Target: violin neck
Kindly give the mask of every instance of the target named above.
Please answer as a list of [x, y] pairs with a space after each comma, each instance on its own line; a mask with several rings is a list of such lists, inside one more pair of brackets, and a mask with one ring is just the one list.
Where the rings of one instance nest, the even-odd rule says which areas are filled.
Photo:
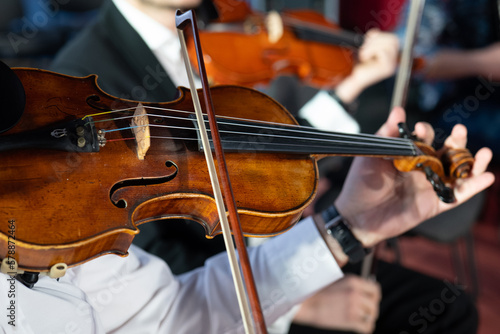
[[363, 44], [364, 36], [360, 34], [345, 30], [331, 28], [323, 25], [297, 20], [292, 17], [285, 16], [283, 19], [286, 24], [293, 29], [297, 37], [302, 40], [322, 43], [357, 49]]
[[391, 138], [362, 134], [339, 133], [323, 131], [310, 127], [265, 123], [261, 123], [223, 119], [218, 124], [223, 148], [228, 151], [244, 151], [300, 154], [353, 156], [385, 156], [389, 157], [414, 156], [421, 155], [420, 151], [411, 140], [399, 138]]

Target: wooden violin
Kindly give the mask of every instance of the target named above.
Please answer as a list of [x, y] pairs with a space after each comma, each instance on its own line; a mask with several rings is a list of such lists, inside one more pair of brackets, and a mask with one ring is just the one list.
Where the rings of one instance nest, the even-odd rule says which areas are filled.
[[[331, 22], [319, 13], [312, 10], [288, 10], [278, 14], [273, 12], [271, 17], [279, 16], [281, 28], [276, 28], [270, 29], [263, 14], [252, 11], [244, 1], [227, 1], [215, 0], [214, 3], [220, 15], [220, 19], [199, 32], [205, 61], [206, 70], [211, 82], [217, 84], [231, 84], [252, 87], [261, 84], [265, 85], [278, 76], [283, 75], [294, 75], [306, 85], [320, 89], [332, 89], [351, 73], [357, 60], [357, 51], [364, 41], [364, 35], [346, 30]], [[191, 64], [195, 65], [197, 61], [193, 43], [188, 44]], [[413, 67], [417, 69], [423, 67], [423, 60], [417, 58]], [[273, 31], [277, 29], [281, 29], [279, 33]]]
[[[346, 32], [329, 22], [321, 15], [313, 11], [291, 11], [281, 14], [285, 24], [280, 38], [275, 41], [269, 39], [269, 32], [262, 20], [252, 23], [252, 27], [243, 31], [238, 28], [235, 32], [230, 28], [223, 31], [217, 30], [203, 30], [199, 32], [204, 52], [206, 69], [211, 81], [218, 84], [231, 84], [247, 86], [254, 86], [260, 84], [266, 84], [279, 75], [294, 75], [310, 86], [321, 88], [333, 88], [352, 71], [355, 61], [355, 53], [363, 41], [362, 35]], [[191, 44], [189, 51], [191, 63], [196, 65], [196, 57]], [[314, 33], [310, 32], [309, 26], [314, 26]]]
[[[3, 87], [15, 87], [4, 92], [12, 102], [9, 110], [2, 110], [3, 132], [0, 136], [0, 254], [4, 260], [9, 254], [11, 237], [15, 238], [15, 250], [13, 254], [19, 269], [44, 273], [59, 264], [74, 266], [107, 253], [125, 255], [140, 225], [151, 221], [181, 218], [195, 221], [203, 225], [209, 237], [220, 233], [219, 222], [193, 116], [193, 104], [188, 90], [179, 87], [179, 97], [170, 103], [144, 103], [116, 98], [100, 90], [93, 75], [82, 78], [68, 76], [38, 69], [18, 68], [12, 70], [2, 65]], [[411, 139], [332, 133], [299, 126], [290, 114], [277, 102], [257, 90], [233, 86], [212, 87], [213, 101], [243, 231], [247, 236], [268, 236], [278, 234], [292, 227], [315, 196], [318, 176], [316, 161], [322, 157], [336, 155], [386, 157], [394, 159], [395, 165], [401, 171], [423, 170], [443, 198], [451, 196], [445, 185], [468, 175], [473, 160], [467, 150], [450, 151], [440, 160], [432, 148]]]

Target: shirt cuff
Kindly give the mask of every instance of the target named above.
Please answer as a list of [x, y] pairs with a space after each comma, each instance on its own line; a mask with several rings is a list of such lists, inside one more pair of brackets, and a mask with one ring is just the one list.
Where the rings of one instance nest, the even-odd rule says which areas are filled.
[[360, 129], [359, 125], [353, 117], [342, 107], [338, 101], [331, 96], [325, 90], [320, 91], [299, 110], [299, 116], [309, 122], [314, 127], [321, 130], [338, 132], [353, 133], [359, 133]]
[[259, 247], [251, 249], [249, 253], [253, 267], [256, 283], [264, 313], [269, 316], [270, 323], [285, 313], [295, 305], [300, 303], [312, 295], [330, 284], [343, 277], [343, 273], [317, 229], [312, 218], [308, 217], [294, 226], [291, 230], [271, 239]]

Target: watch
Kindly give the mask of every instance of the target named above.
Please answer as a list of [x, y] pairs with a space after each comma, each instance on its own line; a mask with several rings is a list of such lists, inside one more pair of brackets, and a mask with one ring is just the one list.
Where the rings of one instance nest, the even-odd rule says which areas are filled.
[[327, 233], [337, 240], [345, 254], [349, 257], [349, 263], [357, 263], [361, 261], [369, 251], [363, 247], [359, 240], [357, 240], [345, 222], [343, 218], [332, 204], [329, 208], [322, 212], [322, 217], [326, 223], [325, 226]]

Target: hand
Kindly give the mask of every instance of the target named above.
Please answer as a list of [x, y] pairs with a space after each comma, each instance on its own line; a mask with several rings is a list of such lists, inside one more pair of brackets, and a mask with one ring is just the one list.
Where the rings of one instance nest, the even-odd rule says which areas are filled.
[[305, 301], [301, 306], [294, 319], [295, 322], [314, 327], [335, 330], [354, 331], [360, 333], [373, 333], [379, 312], [379, 305], [381, 298], [381, 290], [378, 283], [353, 275], [346, 275], [346, 276], [325, 288]]
[[[449, 209], [455, 207], [491, 185], [494, 181], [493, 174], [485, 171], [492, 157], [492, 151], [487, 148], [482, 148], [476, 154], [471, 176], [465, 179], [458, 179], [455, 185], [454, 192], [457, 201], [452, 204], [447, 204], [439, 200], [424, 173], [418, 171], [402, 173], [394, 168], [392, 161], [378, 158], [365, 158], [359, 157], [354, 160], [341, 192], [335, 203], [338, 210], [352, 226], [352, 232], [365, 247], [370, 247], [385, 239], [398, 235], [412, 228], [421, 222]], [[405, 121], [405, 111], [400, 108], [394, 108], [385, 124], [378, 131], [378, 135], [396, 137], [398, 133], [397, 123]], [[445, 147], [460, 148], [465, 147], [467, 139], [467, 129], [462, 125], [456, 125], [451, 134], [445, 142]], [[426, 123], [416, 123], [415, 130], [417, 137], [424, 139], [427, 144], [431, 142], [434, 135], [432, 127]]]
[[357, 79], [362, 84], [367, 87], [388, 77], [394, 74], [397, 66], [399, 50], [399, 42], [395, 34], [381, 31], [377, 29], [370, 29], [365, 35], [365, 40], [358, 53], [358, 64], [356, 64], [351, 75]]
[[351, 103], [366, 88], [394, 74], [398, 60], [399, 47], [399, 43], [396, 35], [376, 29], [371, 29], [365, 34], [364, 41], [358, 52], [358, 62], [354, 67], [350, 75], [339, 84], [336, 89], [336, 95], [346, 103]]

